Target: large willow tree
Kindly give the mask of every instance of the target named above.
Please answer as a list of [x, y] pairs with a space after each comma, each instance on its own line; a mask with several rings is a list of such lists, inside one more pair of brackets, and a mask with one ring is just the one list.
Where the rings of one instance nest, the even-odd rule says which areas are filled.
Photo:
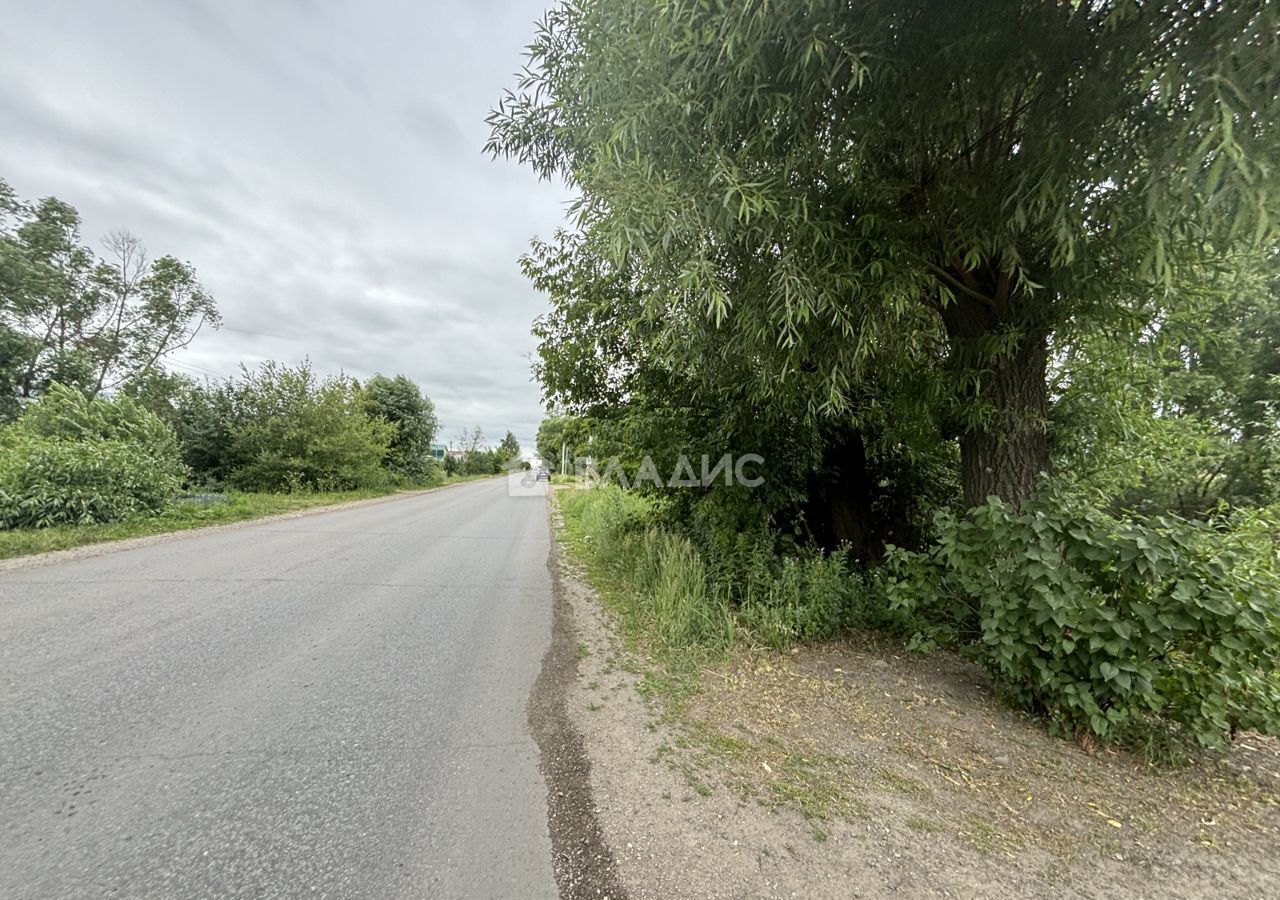
[[[1118, 321], [1147, 305], [1177, 303], [1171, 289], [1196, 269], [1275, 241], [1280, 153], [1280, 2], [1159, 2], [1142, 0], [568, 0], [547, 15], [531, 47], [528, 75], [492, 116], [491, 151], [522, 159], [545, 177], [564, 176], [581, 194], [576, 224], [589, 243], [644, 280], [646, 340], [686, 343], [690, 329], [723, 329], [737, 358], [767, 367], [767, 393], [801, 392], [815, 414], [859, 416], [860, 387], [887, 365], [930, 365], [934, 370], [919, 398], [959, 442], [965, 500], [1022, 499], [1049, 466], [1047, 364], [1052, 348], [1071, 331]], [[936, 364], [919, 351], [933, 342], [940, 348]]]

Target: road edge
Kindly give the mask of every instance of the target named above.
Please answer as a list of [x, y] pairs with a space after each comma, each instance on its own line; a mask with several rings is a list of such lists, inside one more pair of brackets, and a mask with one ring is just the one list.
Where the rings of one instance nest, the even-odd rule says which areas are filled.
[[582, 734], [573, 724], [567, 706], [567, 693], [579, 674], [572, 619], [573, 613], [565, 592], [560, 569], [560, 548], [552, 515], [553, 505], [549, 496], [547, 507], [549, 539], [548, 568], [552, 585], [552, 636], [528, 703], [528, 723], [539, 752], [539, 768], [546, 784], [548, 799], [548, 827], [552, 845], [552, 868], [562, 900], [625, 900], [628, 896], [596, 815], [590, 775], [590, 762]]

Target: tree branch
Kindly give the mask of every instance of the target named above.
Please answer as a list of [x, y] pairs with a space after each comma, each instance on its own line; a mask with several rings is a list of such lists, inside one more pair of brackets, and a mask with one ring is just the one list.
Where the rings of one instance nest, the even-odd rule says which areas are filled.
[[912, 258], [922, 264], [933, 274], [952, 288], [969, 297], [982, 303], [993, 312], [1000, 313], [1000, 307], [996, 300], [965, 284], [945, 269], [923, 257], [912, 254]]

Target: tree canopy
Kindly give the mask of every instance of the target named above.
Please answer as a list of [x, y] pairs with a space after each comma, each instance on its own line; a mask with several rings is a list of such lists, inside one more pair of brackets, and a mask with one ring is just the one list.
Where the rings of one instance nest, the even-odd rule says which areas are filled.
[[377, 374], [364, 384], [364, 396], [368, 413], [396, 425], [387, 460], [387, 466], [409, 477], [421, 477], [431, 465], [431, 444], [439, 428], [439, 424], [432, 401], [424, 395], [418, 385], [406, 376], [398, 375], [393, 378]]
[[496, 448], [496, 452], [499, 458], [504, 462], [508, 462], [515, 459], [520, 455], [521, 449], [518, 440], [512, 431], [508, 430]]
[[527, 77], [492, 116], [491, 151], [524, 160], [545, 177], [561, 176], [577, 189], [576, 231], [535, 250], [526, 264], [535, 278], [568, 277], [561, 296], [627, 294], [630, 308], [616, 348], [597, 348], [580, 380], [606, 384], [630, 372], [624, 351], [635, 347], [673, 367], [712, 355], [753, 371], [751, 401], [817, 420], [834, 413], [853, 424], [874, 419], [885, 398], [915, 400], [942, 435], [957, 440], [966, 502], [995, 494], [1018, 502], [1050, 466], [1048, 371], [1052, 354], [1093, 329], [1129, 329], [1131, 336], [1177, 298], [1174, 288], [1269, 245], [1275, 238], [1280, 13], [1273, 2], [1210, 4], [1124, 0], [866, 3], [808, 0], [796, 3], [563, 2], [547, 15], [532, 46]]
[[80, 238], [80, 217], [74, 207], [53, 197], [30, 203], [22, 201], [0, 180], [0, 351], [0, 381], [10, 413], [16, 412], [18, 398], [34, 398], [53, 381], [76, 387], [90, 397], [153, 371], [162, 359], [188, 345], [206, 323], [215, 327], [221, 322], [214, 300], [201, 285], [192, 266], [168, 255], [150, 261], [139, 239], [123, 231], [108, 235], [100, 258]]

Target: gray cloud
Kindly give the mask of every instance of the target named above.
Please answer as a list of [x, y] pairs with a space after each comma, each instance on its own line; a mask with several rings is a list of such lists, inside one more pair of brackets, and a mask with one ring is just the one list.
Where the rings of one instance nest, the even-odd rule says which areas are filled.
[[301, 0], [285, 3], [118, 0], [110, 4], [83, 1], [45, 4], [1, 2], [6, 25], [0, 37], [0, 173], [24, 197], [56, 195], [80, 208], [89, 241], [122, 226], [138, 234], [154, 254], [171, 253], [194, 263], [222, 308], [227, 328], [201, 337], [175, 361], [183, 371], [228, 374], [271, 357], [294, 363], [308, 356], [321, 371], [406, 373], [434, 398], [449, 437], [476, 423], [495, 441], [508, 428], [531, 445], [541, 411], [527, 360], [534, 346], [528, 325], [545, 303], [521, 277], [516, 260], [534, 234], [548, 235], [561, 220], [565, 194], [511, 165], [483, 157], [484, 116], [514, 77], [544, 0], [438, 3]]

